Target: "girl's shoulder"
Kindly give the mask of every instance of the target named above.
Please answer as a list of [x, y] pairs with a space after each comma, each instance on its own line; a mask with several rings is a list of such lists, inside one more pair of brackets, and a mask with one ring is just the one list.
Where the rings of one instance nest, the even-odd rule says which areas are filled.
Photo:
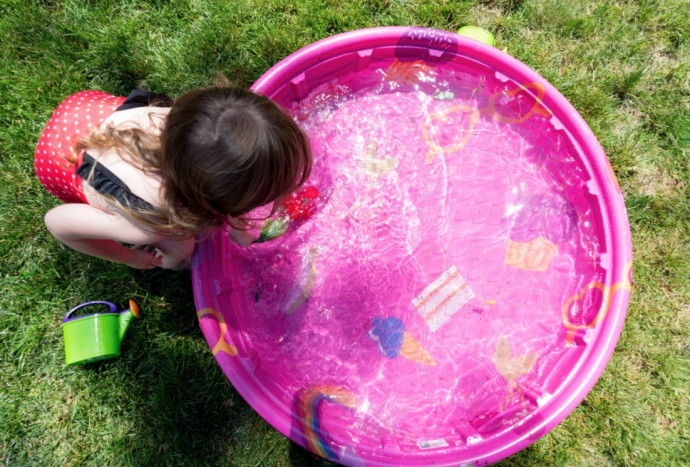
[[118, 130], [137, 129], [154, 133], [160, 133], [161, 126], [170, 110], [170, 107], [160, 107], [146, 106], [117, 111], [104, 120], [101, 126], [112, 126]]

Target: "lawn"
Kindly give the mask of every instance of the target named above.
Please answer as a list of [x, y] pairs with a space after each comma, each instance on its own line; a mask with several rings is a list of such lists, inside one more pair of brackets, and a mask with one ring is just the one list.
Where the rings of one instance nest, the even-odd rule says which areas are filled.
[[[562, 423], [530, 447], [503, 461], [502, 465], [686, 465], [690, 463], [690, 122], [690, 9], [686, 1], [526, 0], [468, 1], [334, 0], [74, 0], [0, 0], [0, 305], [0, 463], [7, 465], [176, 465], [295, 466], [331, 465], [286, 439], [254, 412], [231, 386], [215, 362], [199, 330], [188, 272], [139, 271], [87, 257], [63, 247], [46, 231], [41, 218], [57, 201], [42, 188], [33, 172], [33, 152], [42, 128], [59, 102], [78, 90], [99, 89], [121, 96], [138, 87], [176, 96], [193, 87], [211, 85], [218, 71], [238, 85], [250, 85], [270, 66], [302, 46], [337, 33], [371, 26], [416, 25], [453, 31], [466, 24], [478, 25], [495, 33], [497, 46], [532, 67], [563, 93], [581, 114], [604, 147], [625, 196], [633, 238], [634, 286], [624, 330], [605, 372], [588, 396]], [[94, 298], [123, 304], [130, 298], [137, 300], [145, 316], [129, 328], [122, 358], [83, 367], [65, 367], [60, 322], [66, 310]]]

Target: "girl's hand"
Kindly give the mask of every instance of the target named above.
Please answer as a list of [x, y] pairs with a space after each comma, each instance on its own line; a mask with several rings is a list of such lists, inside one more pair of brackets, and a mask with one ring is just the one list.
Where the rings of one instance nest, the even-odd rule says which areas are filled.
[[134, 253], [132, 260], [127, 262], [128, 265], [134, 268], [141, 269], [151, 269], [163, 266], [163, 255], [156, 248], [149, 245], [139, 245], [131, 248], [132, 253]]
[[233, 242], [245, 248], [250, 246], [257, 238], [256, 236], [247, 231], [230, 228], [226, 230]]

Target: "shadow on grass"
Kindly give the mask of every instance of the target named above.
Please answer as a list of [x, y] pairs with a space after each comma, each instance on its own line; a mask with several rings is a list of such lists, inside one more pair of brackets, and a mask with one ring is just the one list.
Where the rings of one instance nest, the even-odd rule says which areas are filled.
[[296, 443], [292, 442], [290, 443], [289, 458], [292, 466], [297, 467], [335, 467], [337, 464], [324, 459], [299, 445]]

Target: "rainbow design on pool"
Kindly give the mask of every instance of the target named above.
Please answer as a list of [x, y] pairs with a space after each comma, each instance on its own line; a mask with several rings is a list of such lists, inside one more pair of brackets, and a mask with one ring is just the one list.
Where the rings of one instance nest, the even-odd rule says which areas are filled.
[[298, 413], [297, 414], [301, 422], [301, 428], [311, 450], [325, 458], [336, 459], [337, 457], [333, 452], [324, 438], [320, 426], [321, 425], [319, 413], [321, 404], [327, 402], [332, 402], [351, 409], [356, 409], [358, 404], [357, 397], [349, 391], [341, 387], [323, 386], [318, 387], [310, 387], [304, 390], [299, 397]]
[[590, 390], [605, 367], [621, 331], [632, 284], [631, 240], [622, 195], [603, 151], [581, 117], [552, 86], [527, 66], [492, 47], [447, 32], [417, 28], [377, 28], [334, 36], [300, 50], [268, 71], [253, 87], [282, 104], [310, 137], [316, 162], [308, 184], [320, 193], [312, 218], [289, 226], [280, 238], [244, 248], [235, 245], [219, 230], [200, 242], [193, 258], [193, 280], [200, 325], [217, 361], [235, 387], [259, 413], [285, 435], [322, 456], [347, 465], [452, 465], [495, 462], [529, 445], [565, 418]]

